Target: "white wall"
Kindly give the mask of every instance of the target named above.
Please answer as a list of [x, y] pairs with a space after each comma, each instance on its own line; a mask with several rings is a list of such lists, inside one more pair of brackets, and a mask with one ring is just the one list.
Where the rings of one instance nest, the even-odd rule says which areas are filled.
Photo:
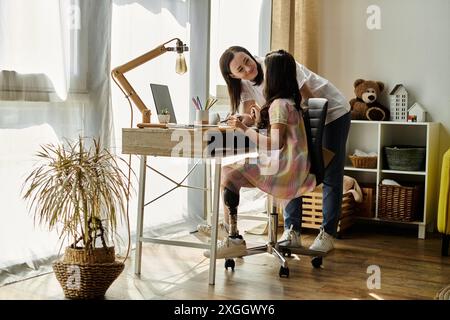
[[[418, 101], [428, 110], [428, 121], [441, 122], [440, 141], [440, 160], [444, 151], [450, 147], [450, 1], [444, 0], [322, 0], [320, 50], [319, 73], [334, 83], [346, 96], [349, 100], [354, 97], [353, 82], [359, 78], [383, 81], [387, 87], [384, 92], [383, 103], [388, 106], [388, 94], [396, 83], [404, 83], [409, 93], [409, 106]], [[377, 5], [381, 10], [381, 30], [369, 30], [365, 24], [369, 16], [366, 12], [369, 5]]]

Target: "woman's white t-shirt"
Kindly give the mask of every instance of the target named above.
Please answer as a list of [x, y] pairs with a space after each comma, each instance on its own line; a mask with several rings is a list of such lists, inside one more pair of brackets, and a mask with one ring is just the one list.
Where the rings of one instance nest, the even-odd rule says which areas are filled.
[[[348, 101], [338, 89], [330, 82], [326, 79], [316, 74], [297, 62], [297, 81], [300, 88], [306, 83], [314, 97], [326, 98], [328, 101], [328, 109], [326, 123], [327, 124], [337, 119], [350, 111], [350, 106]], [[266, 101], [263, 94], [264, 81], [259, 85], [255, 86], [254, 83], [248, 80], [241, 80], [241, 101], [244, 102], [250, 100], [254, 100], [259, 106], [263, 106]], [[263, 58], [255, 56], [256, 61], [261, 64], [264, 74], [265, 72], [265, 66]]]

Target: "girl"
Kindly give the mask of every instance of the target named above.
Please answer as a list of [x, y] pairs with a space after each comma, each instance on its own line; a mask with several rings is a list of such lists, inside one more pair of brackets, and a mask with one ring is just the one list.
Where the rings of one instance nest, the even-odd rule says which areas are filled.
[[[288, 201], [314, 189], [316, 183], [315, 176], [309, 173], [310, 165], [308, 154], [306, 135], [300, 107], [301, 98], [296, 73], [296, 63], [292, 55], [282, 49], [265, 55], [266, 71], [264, 97], [267, 102], [260, 111], [255, 108], [253, 113], [259, 128], [267, 131], [267, 135], [261, 134], [244, 124], [239, 116], [232, 116], [227, 124], [241, 131], [253, 142], [259, 147], [259, 156], [256, 163], [234, 164], [224, 167], [222, 183], [224, 204], [229, 217], [229, 236], [219, 242], [217, 249], [217, 258], [236, 257], [246, 254], [246, 244], [237, 229], [237, 209], [239, 202], [239, 192], [241, 187], [256, 187], [280, 200], [283, 205]], [[209, 258], [209, 250], [204, 254]], [[266, 147], [267, 153], [262, 152]]]

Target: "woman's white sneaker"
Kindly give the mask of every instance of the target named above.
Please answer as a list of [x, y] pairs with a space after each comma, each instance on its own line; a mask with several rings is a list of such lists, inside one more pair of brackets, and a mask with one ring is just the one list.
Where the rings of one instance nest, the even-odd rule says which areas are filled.
[[327, 252], [331, 251], [334, 247], [333, 243], [334, 239], [331, 235], [327, 233], [321, 228], [319, 233], [317, 237], [315, 239], [313, 243], [309, 248], [311, 250], [323, 252], [327, 253]]
[[296, 246], [301, 247], [301, 240], [300, 235], [298, 232], [291, 229], [285, 229], [281, 237], [278, 241], [279, 242], [285, 242], [282, 244], [286, 245], [291, 246]]

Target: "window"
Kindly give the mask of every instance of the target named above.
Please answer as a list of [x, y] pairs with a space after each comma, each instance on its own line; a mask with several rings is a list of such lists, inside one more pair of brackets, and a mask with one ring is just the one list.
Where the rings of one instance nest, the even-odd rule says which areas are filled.
[[[68, 92], [81, 93], [86, 93], [87, 57], [87, 24], [81, 19], [86, 19], [86, 15], [82, 13], [82, 7], [78, 0], [55, 0], [30, 2], [25, 0], [5, 1], [0, 3], [0, 8], [2, 24], [0, 26], [0, 36], [2, 40], [0, 44], [0, 99], [11, 100], [50, 100], [49, 96], [41, 93], [56, 93], [60, 99], [66, 100]], [[17, 41], [17, 39], [26, 39], [26, 41]], [[21, 16], [20, 21], [15, 17]]]
[[225, 82], [220, 72], [219, 61], [221, 54], [229, 47], [235, 45], [243, 46], [255, 55], [263, 56], [270, 51], [271, 9], [271, 0], [212, 0], [211, 3], [210, 70], [210, 94], [214, 96], [219, 96], [224, 95], [228, 98]]

